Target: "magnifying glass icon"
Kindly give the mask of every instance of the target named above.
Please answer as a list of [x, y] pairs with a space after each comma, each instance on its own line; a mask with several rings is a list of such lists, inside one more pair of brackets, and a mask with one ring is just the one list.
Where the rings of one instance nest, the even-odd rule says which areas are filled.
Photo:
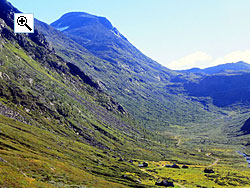
[[31, 29], [27, 23], [27, 18], [24, 16], [19, 16], [17, 20], [17, 24], [20, 26], [24, 26], [30, 30], [31, 31], [32, 31], [32, 27]]

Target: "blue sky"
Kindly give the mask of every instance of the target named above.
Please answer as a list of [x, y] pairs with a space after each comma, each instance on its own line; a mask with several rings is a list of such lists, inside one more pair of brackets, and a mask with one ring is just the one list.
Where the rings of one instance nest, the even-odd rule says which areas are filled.
[[101, 16], [107, 17], [118, 30], [133, 44], [146, 55], [157, 61], [168, 68], [177, 69], [185, 69], [193, 67], [198, 67], [202, 68], [224, 63], [235, 62], [242, 60], [250, 63], [250, 0], [143, 0], [72, 0], [68, 1], [64, 0], [8, 0], [20, 10], [26, 13], [34, 13], [36, 18], [47, 23], [51, 23], [65, 13], [73, 11], [82, 11]]

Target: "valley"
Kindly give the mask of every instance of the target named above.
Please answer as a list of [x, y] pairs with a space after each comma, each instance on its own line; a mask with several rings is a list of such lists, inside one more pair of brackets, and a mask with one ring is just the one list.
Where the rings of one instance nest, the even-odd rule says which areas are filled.
[[250, 156], [250, 131], [249, 64], [242, 62], [226, 64], [205, 69], [193, 69], [182, 71], [174, 71], [163, 66], [146, 56], [135, 47], [106, 18], [82, 12], [69, 12], [50, 25], [35, 19], [35, 32], [31, 34], [19, 34], [13, 32], [13, 17], [19, 10], [5, 0], [0, 0], [0, 188], [65, 188], [69, 187], [82, 188], [120, 188], [131, 187], [144, 188], [165, 186], [193, 188], [250, 187], [250, 169], [244, 156], [239, 151]]

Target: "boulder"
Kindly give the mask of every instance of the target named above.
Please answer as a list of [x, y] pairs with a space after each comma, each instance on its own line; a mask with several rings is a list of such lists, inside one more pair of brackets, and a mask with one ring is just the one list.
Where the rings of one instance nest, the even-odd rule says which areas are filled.
[[187, 169], [190, 168], [186, 165], [183, 165], [182, 167], [183, 169]]
[[179, 170], [180, 167], [178, 165], [174, 164], [173, 163], [172, 168], [178, 168]]
[[148, 167], [149, 164], [147, 162], [143, 162], [143, 167]]
[[138, 167], [148, 167], [148, 163], [146, 162], [141, 163], [143, 164], [138, 164]]
[[169, 179], [164, 179], [164, 180], [156, 182], [155, 185], [160, 186], [170, 187], [174, 187], [174, 185], [173, 180]]
[[215, 173], [213, 169], [211, 169], [205, 168], [204, 171], [204, 173]]

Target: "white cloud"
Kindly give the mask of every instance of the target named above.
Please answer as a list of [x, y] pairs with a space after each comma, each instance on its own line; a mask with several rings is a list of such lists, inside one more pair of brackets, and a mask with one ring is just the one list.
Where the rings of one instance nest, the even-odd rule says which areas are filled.
[[218, 65], [220, 64], [231, 63], [235, 62], [242, 61], [249, 63], [250, 63], [250, 50], [244, 50], [240, 51], [234, 51], [230, 53], [225, 55], [222, 57], [214, 58], [210, 55], [204, 52], [199, 51], [188, 55], [177, 60], [170, 62], [172, 63], [167, 64], [167, 67], [174, 70], [182, 70], [196, 67], [201, 68], [205, 68]]
[[166, 65], [168, 66], [166, 67], [177, 70], [178, 69], [186, 69], [194, 67], [200, 67], [200, 65], [213, 60], [213, 57], [204, 52], [199, 51], [195, 52], [179, 59], [172, 62]]
[[226, 56], [222, 57], [216, 59], [209, 64], [209, 66], [213, 66], [221, 64], [236, 62], [243, 61], [249, 63], [250, 63], [250, 50], [245, 50], [243, 51], [235, 51], [225, 55]]

